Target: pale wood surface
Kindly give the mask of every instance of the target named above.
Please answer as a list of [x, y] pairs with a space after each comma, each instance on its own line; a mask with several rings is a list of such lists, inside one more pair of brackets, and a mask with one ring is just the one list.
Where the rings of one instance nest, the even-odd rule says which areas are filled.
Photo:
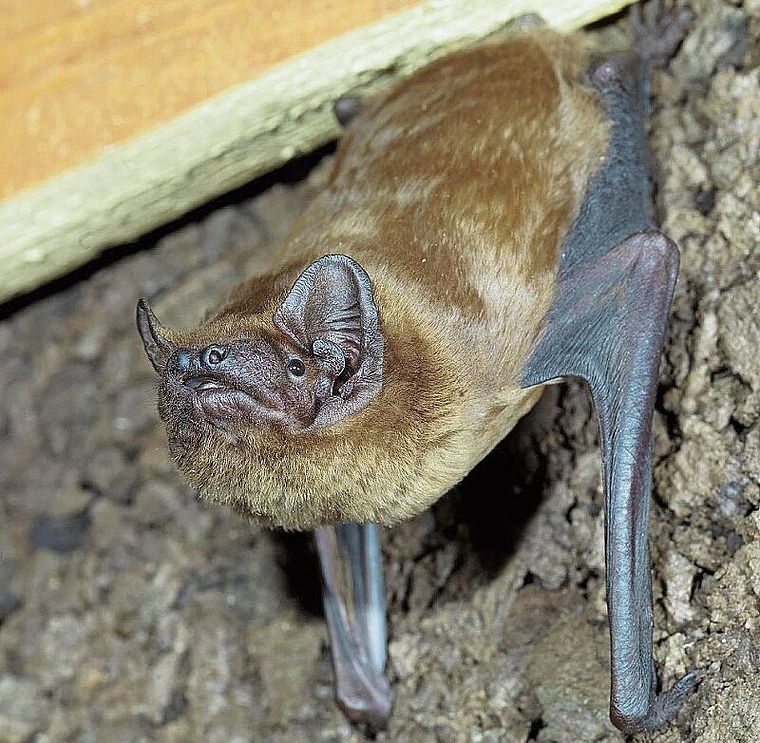
[[104, 149], [153, 128], [230, 87], [255, 78], [278, 63], [334, 37], [415, 4], [412, 0], [247, 0], [13, 0], [0, 4], [0, 119], [3, 123], [3, 136], [0, 140], [0, 200], [40, 181], [97, 156]]
[[481, 38], [499, 29], [519, 15], [535, 12], [560, 31], [574, 29], [622, 8], [627, 0], [483, 0], [473, 3], [450, 0], [432, 0], [321, 45], [287, 61], [250, 82], [229, 89], [168, 122], [1, 204], [0, 209], [0, 302], [55, 277], [93, 258], [105, 247], [130, 240], [247, 181], [339, 135], [339, 130], [331, 114], [331, 102], [348, 90], [369, 90], [388, 77], [389, 70], [402, 75], [422, 65], [443, 48]]

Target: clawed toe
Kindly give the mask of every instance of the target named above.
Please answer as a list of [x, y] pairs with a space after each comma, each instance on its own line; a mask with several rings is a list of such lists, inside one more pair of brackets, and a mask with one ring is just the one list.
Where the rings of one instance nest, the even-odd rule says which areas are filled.
[[643, 714], [631, 714], [613, 707], [610, 715], [613, 723], [626, 735], [631, 735], [656, 729], [664, 725], [676, 716], [686, 697], [690, 694], [701, 679], [697, 672], [692, 671], [675, 683], [671, 688], [657, 696], [647, 712]]
[[682, 40], [694, 16], [693, 12], [688, 9], [682, 9], [678, 11], [664, 11], [660, 0], [653, 0], [643, 5], [638, 2], [631, 6], [630, 15], [630, 24], [637, 41], [637, 46], [642, 56], [653, 64], [660, 66], [672, 57]]

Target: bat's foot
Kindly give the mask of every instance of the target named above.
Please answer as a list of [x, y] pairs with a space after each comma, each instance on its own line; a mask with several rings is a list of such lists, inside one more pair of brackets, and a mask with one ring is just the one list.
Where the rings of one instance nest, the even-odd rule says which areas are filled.
[[670, 689], [658, 695], [645, 713], [634, 712], [624, 709], [625, 705], [612, 703], [610, 717], [614, 725], [626, 735], [631, 735], [660, 728], [668, 722], [677, 714], [685, 699], [694, 689], [700, 679], [696, 672], [690, 672], [673, 685]]
[[350, 721], [370, 733], [374, 733], [385, 729], [391, 714], [394, 697], [393, 693], [387, 680], [379, 674], [370, 679], [364, 678], [360, 688], [355, 682], [350, 688], [342, 687], [336, 688], [336, 701], [341, 710]]
[[385, 729], [390, 715], [394, 697], [389, 682], [384, 676], [387, 648], [382, 560], [377, 525], [348, 523], [319, 528], [315, 532], [323, 578], [323, 600], [330, 639], [335, 681], [335, 696], [337, 704], [351, 722], [371, 732]]
[[647, 4], [635, 3], [630, 8], [630, 25], [636, 39], [636, 46], [640, 55], [651, 64], [657, 66], [663, 66], [673, 55], [680, 44], [694, 16], [691, 10], [685, 8], [675, 11], [665, 11], [660, 0], [651, 0]]

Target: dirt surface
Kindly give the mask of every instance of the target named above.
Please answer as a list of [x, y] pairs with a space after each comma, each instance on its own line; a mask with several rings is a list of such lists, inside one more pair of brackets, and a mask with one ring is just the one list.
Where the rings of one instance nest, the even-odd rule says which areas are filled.
[[[0, 631], [0, 743], [223, 743], [363, 740], [333, 705], [330, 669], [313, 548], [307, 536], [275, 534], [250, 526], [231, 513], [203, 507], [170, 466], [154, 404], [154, 380], [134, 328], [134, 302], [146, 294], [166, 324], [189, 327], [242, 276], [260, 268], [324, 179], [324, 162], [300, 183], [280, 184], [169, 233], [150, 248], [94, 273], [90, 278], [22, 307], [0, 324]], [[640, 740], [705, 743], [760, 741], [760, 187], [760, 3], [705, 0], [692, 4], [697, 17], [671, 66], [653, 74], [652, 138], [659, 219], [683, 250], [657, 405], [651, 542], [654, 576], [656, 657], [665, 686], [694, 667], [705, 676], [673, 725]], [[552, 388], [512, 435], [459, 488], [417, 519], [383, 534], [389, 608], [390, 670], [397, 700], [390, 728], [378, 741], [585, 743], [622, 740], [608, 720], [608, 650], [602, 548], [603, 522], [596, 426], [586, 391], [578, 383]]]

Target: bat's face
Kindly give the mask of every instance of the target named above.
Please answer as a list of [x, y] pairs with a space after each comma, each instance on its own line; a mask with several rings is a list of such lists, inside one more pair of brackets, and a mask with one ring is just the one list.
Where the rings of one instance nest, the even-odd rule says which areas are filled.
[[220, 315], [185, 335], [163, 328], [143, 299], [137, 306], [137, 325], [149, 358], [159, 376], [158, 411], [166, 426], [170, 454], [184, 475], [206, 498], [227, 501], [262, 522], [290, 526], [302, 523], [304, 494], [321, 515], [309, 518], [334, 518], [340, 510], [330, 500], [330, 484], [322, 481], [314, 465], [315, 451], [327, 462], [339, 446], [326, 451], [325, 441], [340, 439], [341, 425], [366, 407], [382, 388], [383, 339], [377, 328], [377, 315], [367, 275], [356, 263], [343, 256], [328, 256], [310, 264], [271, 317]]
[[222, 344], [214, 343], [204, 347], [174, 347], [161, 370], [160, 414], [163, 420], [174, 425], [180, 434], [186, 429], [210, 426], [229, 436], [234, 436], [237, 430], [254, 426], [280, 428], [293, 432], [313, 426], [318, 408], [332, 392], [345, 363], [339, 352], [328, 358], [319, 358], [298, 348], [284, 338], [262, 336], [236, 340]]

